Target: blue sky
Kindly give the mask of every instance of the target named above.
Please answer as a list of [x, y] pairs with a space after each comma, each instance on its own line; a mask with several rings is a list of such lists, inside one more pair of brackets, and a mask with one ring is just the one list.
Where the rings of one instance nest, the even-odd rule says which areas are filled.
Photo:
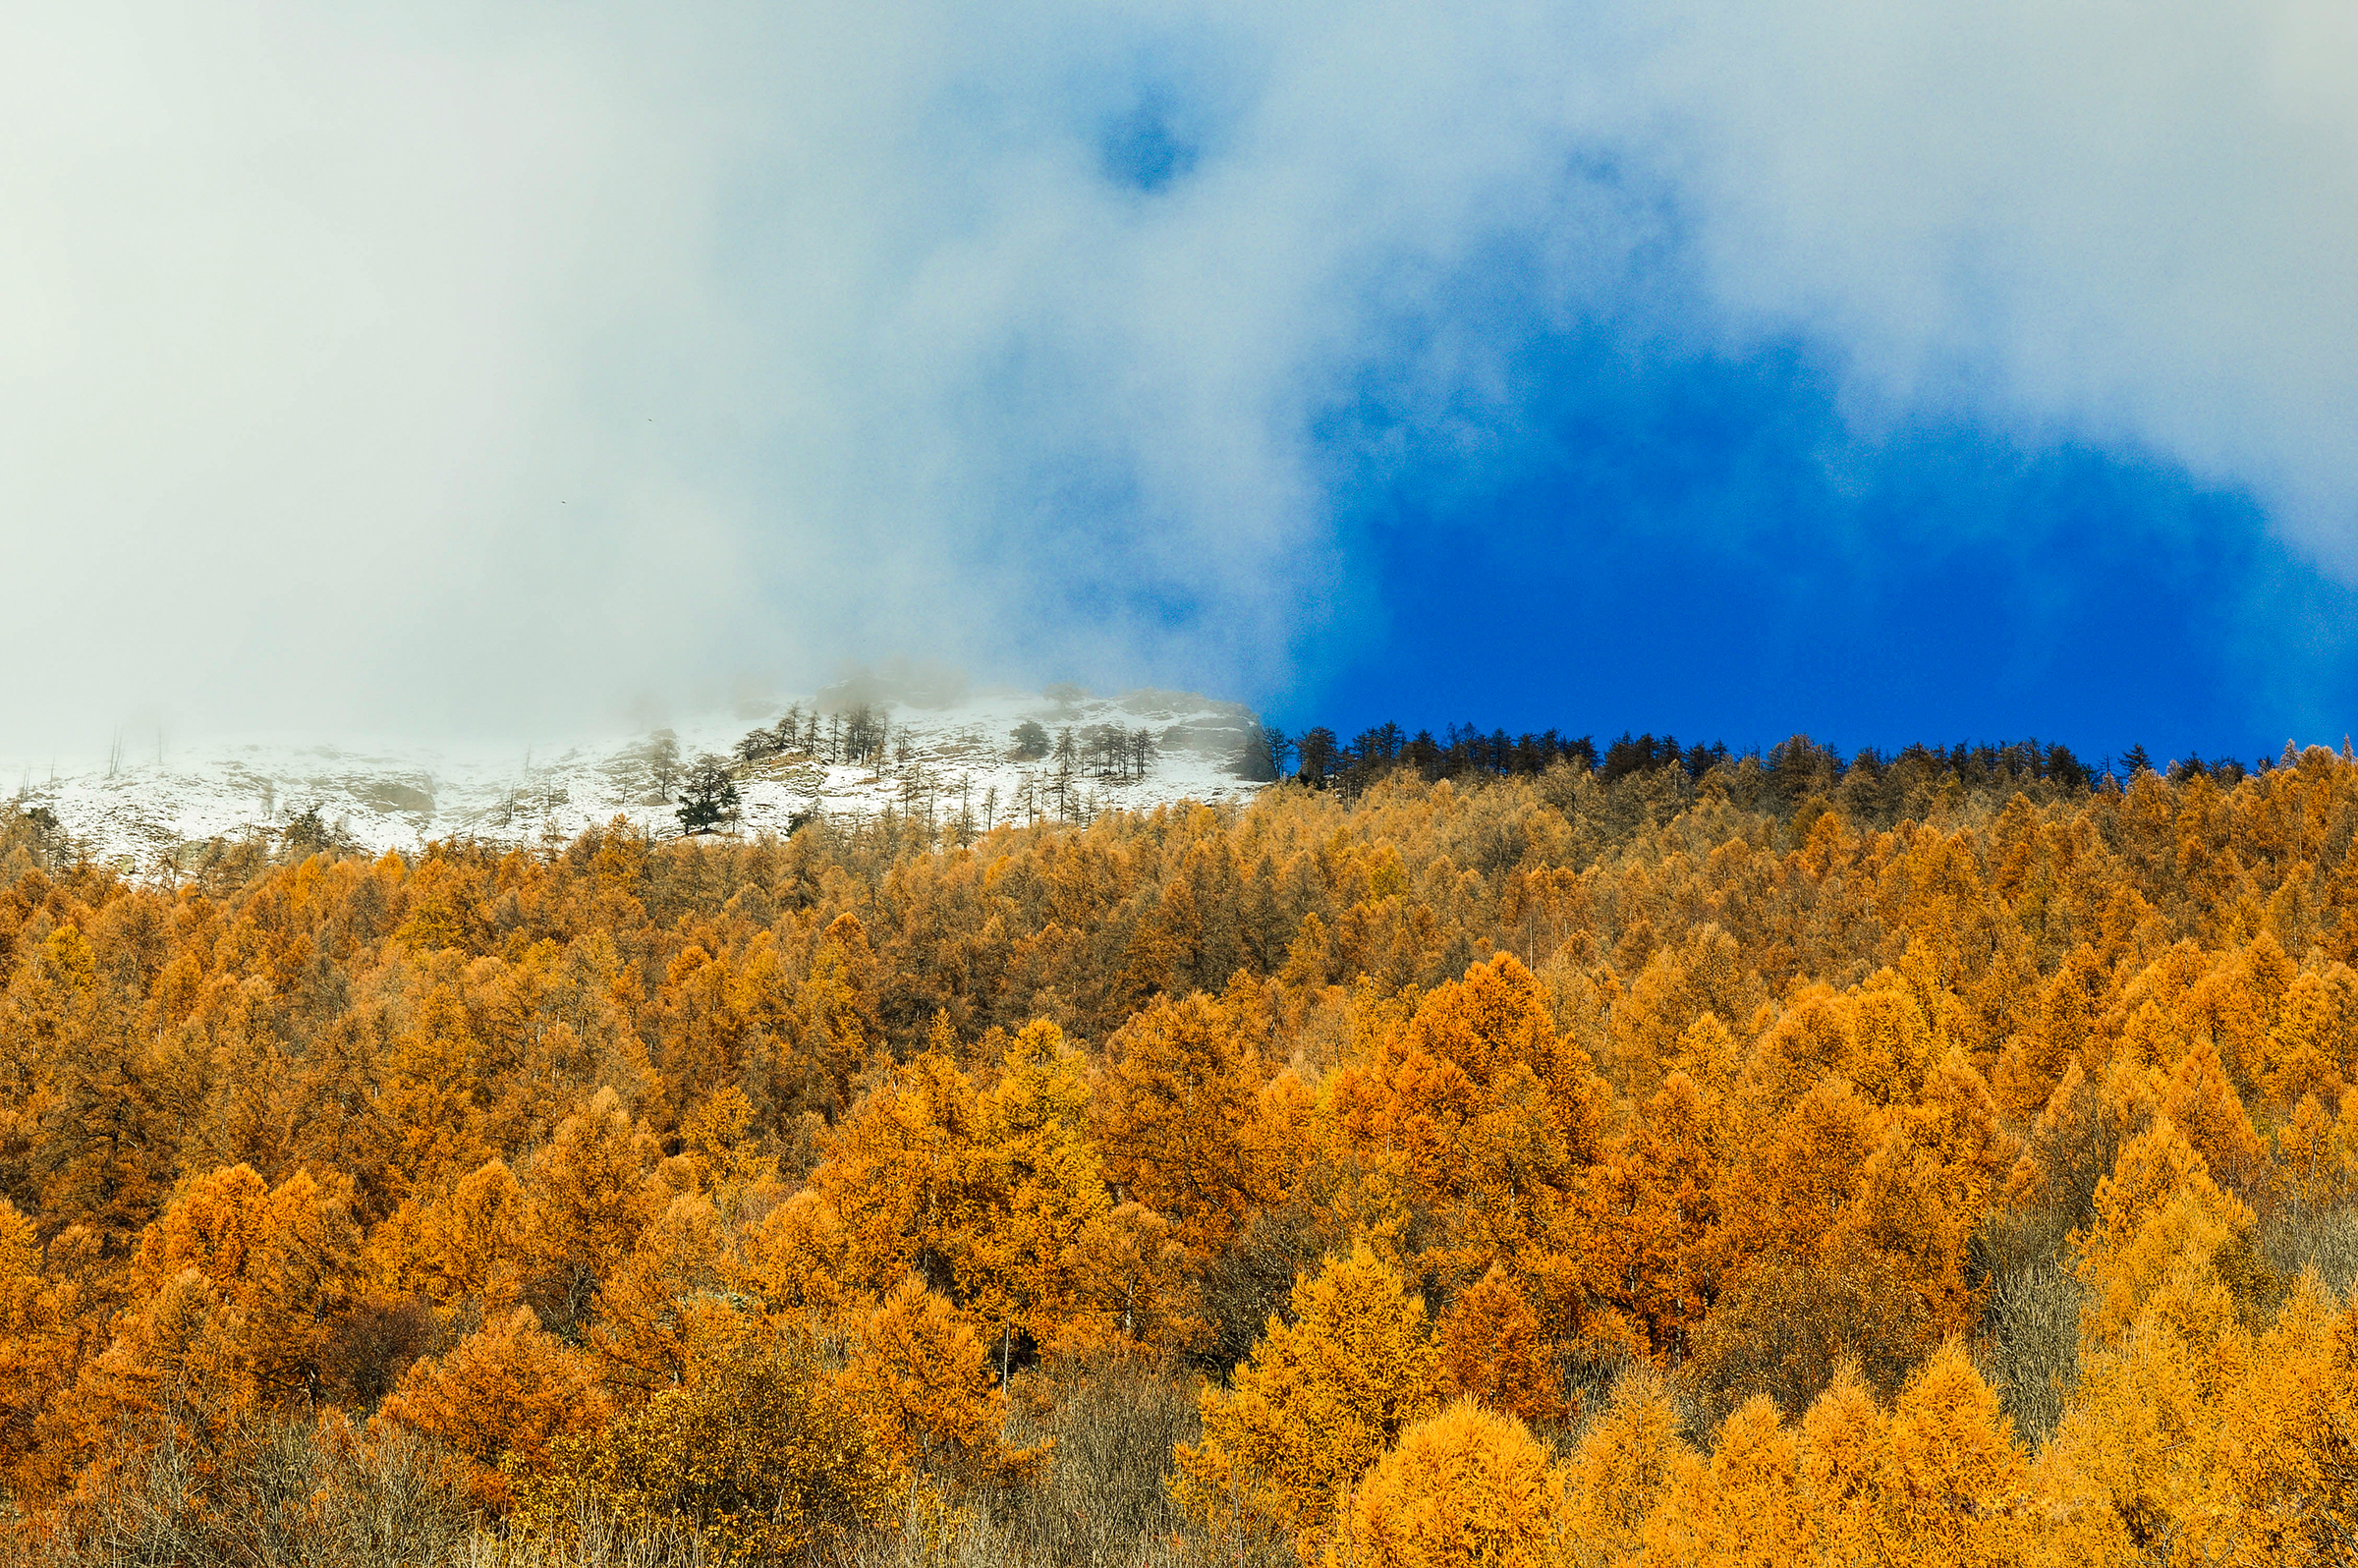
[[2036, 451], [1973, 423], [1920, 424], [1867, 438], [1847, 429], [1825, 379], [1794, 351], [1745, 361], [1630, 365], [1618, 354], [1569, 345], [1537, 357], [1519, 438], [1465, 462], [1432, 455], [1364, 482], [1345, 532], [1338, 622], [1304, 640], [1302, 680], [1269, 705], [1295, 728], [1324, 722], [1346, 733], [1393, 717], [1415, 728], [1462, 721], [1609, 737], [1629, 728], [1761, 748], [1801, 731], [1848, 750], [1917, 741], [2060, 740], [2093, 759], [2142, 744], [2159, 756], [2274, 756], [2287, 738], [2336, 744], [2358, 714], [2358, 594], [2282, 539], [2251, 498], [2140, 453], [2059, 443]]
[[2305, 0], [2196, 0], [2152, 17], [2104, 1], [1856, 0], [1310, 0], [1280, 8], [1192, 0], [828, 0], [344, 10], [274, 0], [219, 16], [94, 0], [0, 15], [0, 542], [18, 582], [0, 650], [1, 751], [101, 750], [115, 728], [562, 736], [665, 711], [814, 689], [849, 659], [936, 658], [989, 681], [1183, 686], [1256, 701], [1285, 723], [1479, 723], [1766, 744], [1802, 729], [1844, 747], [2036, 735], [2089, 752], [2265, 752], [2358, 727], [2351, 587], [2358, 571], [2358, 11]]

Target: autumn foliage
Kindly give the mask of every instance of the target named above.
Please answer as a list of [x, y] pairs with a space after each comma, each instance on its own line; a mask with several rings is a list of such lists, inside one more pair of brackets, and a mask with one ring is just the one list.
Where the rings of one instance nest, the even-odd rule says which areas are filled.
[[[753, 1562], [986, 1536], [1086, 1467], [1130, 1466], [1159, 1551], [1346, 1565], [2328, 1562], [2358, 1553], [2358, 762], [2314, 750], [2255, 775], [2096, 780], [1930, 752], [1847, 764], [1799, 741], [1761, 756], [1428, 783], [1405, 771], [1347, 790], [1286, 785], [1231, 812], [1195, 807], [961, 838], [903, 819], [814, 822], [786, 840], [653, 842], [622, 825], [530, 852], [452, 842], [369, 861], [222, 843], [134, 878], [79, 861], [32, 817], [0, 812], [0, 1528], [20, 1546], [96, 1540], [164, 1458], [188, 1518], [227, 1519], [297, 1431], [330, 1500], [409, 1465], [488, 1542], [570, 1551], [589, 1520]], [[1071, 1415], [1096, 1377], [1195, 1413], [1144, 1458]]]

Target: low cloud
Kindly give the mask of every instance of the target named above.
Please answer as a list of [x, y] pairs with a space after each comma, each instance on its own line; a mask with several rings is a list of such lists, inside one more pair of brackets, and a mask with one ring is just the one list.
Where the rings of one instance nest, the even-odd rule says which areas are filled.
[[843, 655], [927, 654], [993, 675], [1273, 690], [1348, 607], [1332, 519], [1405, 451], [1510, 465], [1524, 399], [1517, 355], [1567, 330], [1617, 332], [1633, 356], [1737, 354], [1794, 339], [1834, 364], [1861, 439], [1928, 420], [1985, 425], [2010, 441], [2118, 446], [2256, 496], [2285, 532], [2333, 565], [2358, 560], [2358, 24], [2330, 5], [2180, 7], [2161, 15], [2074, 1], [2037, 6], [923, 6], [416, 8], [394, 19], [269, 5], [200, 17], [97, 5], [0, 22], [0, 498], [10, 593], [0, 723], [24, 747], [97, 738], [136, 711], [183, 725], [542, 730], [616, 713], [645, 692], [688, 701], [751, 672], [809, 685]]

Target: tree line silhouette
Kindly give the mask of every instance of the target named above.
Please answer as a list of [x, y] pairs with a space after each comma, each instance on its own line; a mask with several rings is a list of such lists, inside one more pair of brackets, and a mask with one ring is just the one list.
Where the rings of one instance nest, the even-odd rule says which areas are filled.
[[[1591, 735], [1567, 738], [1556, 730], [1509, 735], [1502, 727], [1486, 733], [1472, 724], [1449, 724], [1438, 738], [1428, 728], [1411, 735], [1394, 721], [1363, 730], [1347, 744], [1330, 727], [1315, 726], [1290, 736], [1280, 725], [1263, 725], [1239, 764], [1249, 776], [1355, 792], [1399, 770], [1427, 780], [1541, 774], [1559, 763], [1596, 772], [1607, 784], [1631, 773], [1677, 767], [1696, 780], [1735, 758], [1723, 742], [1682, 748], [1674, 736], [1625, 733], [1600, 749]], [[1913, 744], [1889, 754], [1868, 747], [1847, 757], [1803, 736], [1752, 756], [1764, 772], [1840, 779], [1856, 768], [1878, 778], [1892, 771], [1953, 773], [1970, 788], [2030, 781], [2092, 789], [2103, 776], [2121, 782], [2158, 766], [2171, 778], [2212, 775], [2230, 787], [2249, 774], [2291, 763], [2290, 756], [2259, 758], [2253, 767], [2224, 756], [2207, 760], [2195, 754], [2159, 765], [2141, 744], [2093, 765], [2059, 743], [1958, 743], [1945, 748]]]

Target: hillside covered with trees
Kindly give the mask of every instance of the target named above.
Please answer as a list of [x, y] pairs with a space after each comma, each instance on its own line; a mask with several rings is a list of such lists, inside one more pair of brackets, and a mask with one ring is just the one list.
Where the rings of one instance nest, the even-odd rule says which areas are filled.
[[814, 820], [788, 837], [653, 840], [622, 825], [532, 851], [452, 842], [372, 861], [277, 841], [216, 844], [170, 877], [134, 880], [73, 859], [35, 817], [0, 811], [0, 1556], [34, 1562], [744, 1561], [1408, 1565], [2349, 1562], [2358, 1551], [2358, 761], [2316, 749], [2267, 766], [2093, 771], [2056, 748], [1923, 750], [1848, 762], [1803, 740], [1755, 756], [1699, 748], [1319, 733], [1270, 743], [1279, 784], [1250, 803], [956, 831], [914, 815]]

